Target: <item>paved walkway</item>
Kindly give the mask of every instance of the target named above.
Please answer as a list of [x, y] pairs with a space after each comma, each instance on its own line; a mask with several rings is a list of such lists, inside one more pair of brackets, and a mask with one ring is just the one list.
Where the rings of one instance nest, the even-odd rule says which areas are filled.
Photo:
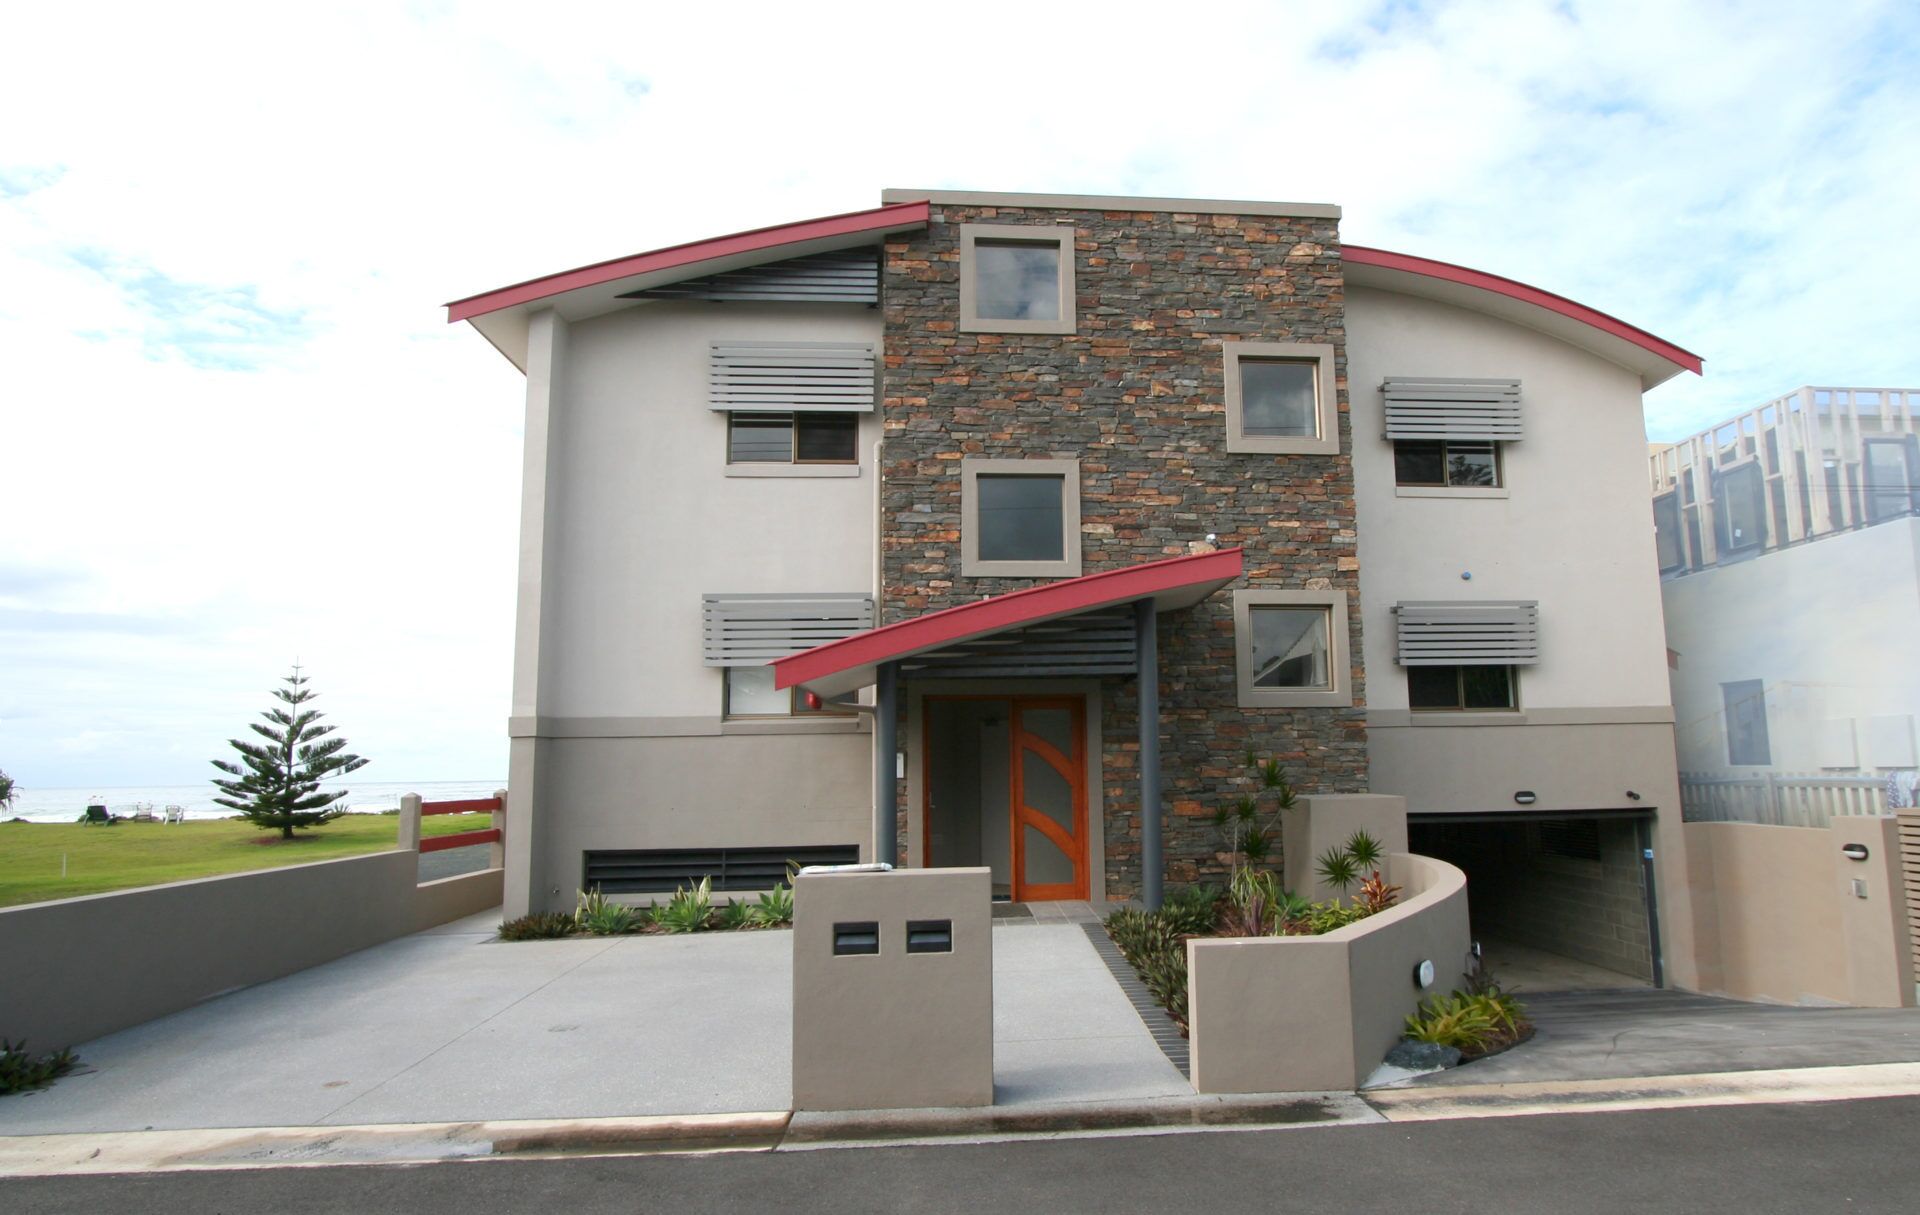
[[1521, 994], [1539, 1031], [1528, 1045], [1492, 1058], [1411, 1081], [1413, 1085], [1482, 1085], [1498, 1083], [1623, 1078], [1889, 1063], [1920, 1062], [1920, 1009], [1809, 1008], [1741, 1002], [1669, 990], [1626, 990]]
[[[496, 912], [400, 940], [81, 1045], [85, 1073], [70, 1075], [43, 1092], [0, 1100], [0, 1136], [86, 1131], [460, 1121], [784, 1110], [790, 1105], [790, 933], [778, 931], [506, 943], [492, 939]], [[1000, 1106], [1193, 1097], [1191, 1089], [1162, 1053], [1078, 925], [1067, 917], [995, 923], [996, 1100]]]

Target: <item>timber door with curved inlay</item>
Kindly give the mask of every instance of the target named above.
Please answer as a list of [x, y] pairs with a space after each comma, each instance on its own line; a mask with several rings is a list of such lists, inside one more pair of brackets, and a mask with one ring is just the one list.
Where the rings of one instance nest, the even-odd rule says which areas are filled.
[[1010, 803], [1012, 894], [1013, 901], [1087, 899], [1089, 889], [1084, 698], [1060, 698], [1017, 698], [1011, 702], [1011, 748]]

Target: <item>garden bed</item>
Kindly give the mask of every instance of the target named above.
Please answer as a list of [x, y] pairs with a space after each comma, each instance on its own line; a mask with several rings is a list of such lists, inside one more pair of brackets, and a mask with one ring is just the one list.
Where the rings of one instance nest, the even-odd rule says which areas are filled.
[[608, 900], [598, 889], [579, 892], [575, 913], [549, 912], [535, 913], [502, 923], [498, 936], [503, 941], [541, 940], [583, 936], [658, 935], [716, 931], [746, 931], [791, 927], [793, 908], [792, 888], [784, 884], [759, 895], [754, 902], [738, 901], [717, 905], [713, 902], [710, 879], [704, 879], [697, 886], [678, 888], [666, 903], [637, 907]]

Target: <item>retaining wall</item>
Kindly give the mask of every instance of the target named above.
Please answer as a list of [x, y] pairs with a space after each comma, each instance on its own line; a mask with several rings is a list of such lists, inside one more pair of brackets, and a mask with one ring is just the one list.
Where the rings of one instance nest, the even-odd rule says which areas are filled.
[[0, 1036], [44, 1050], [76, 1044], [185, 1008], [221, 994], [293, 973], [396, 938], [497, 906], [501, 903], [503, 872], [497, 868], [418, 885], [418, 852], [401, 850], [0, 909]]

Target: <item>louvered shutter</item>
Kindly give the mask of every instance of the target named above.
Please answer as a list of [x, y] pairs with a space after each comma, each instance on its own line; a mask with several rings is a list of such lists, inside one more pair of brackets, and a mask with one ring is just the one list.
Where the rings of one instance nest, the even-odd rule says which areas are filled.
[[873, 627], [873, 600], [868, 594], [708, 594], [703, 596], [704, 661], [707, 666], [756, 666]]
[[1385, 438], [1395, 440], [1512, 441], [1522, 439], [1520, 380], [1424, 378], [1387, 378], [1382, 386], [1385, 399]]
[[715, 410], [773, 412], [870, 412], [874, 409], [876, 353], [874, 343], [790, 343], [714, 341], [710, 347], [710, 407]]
[[1530, 665], [1539, 662], [1537, 602], [1447, 602], [1402, 602], [1395, 607], [1400, 665], [1407, 666], [1473, 665]]
[[873, 247], [860, 247], [777, 261], [626, 293], [619, 298], [678, 299], [742, 302], [805, 302], [877, 304], [879, 297], [878, 255]]

